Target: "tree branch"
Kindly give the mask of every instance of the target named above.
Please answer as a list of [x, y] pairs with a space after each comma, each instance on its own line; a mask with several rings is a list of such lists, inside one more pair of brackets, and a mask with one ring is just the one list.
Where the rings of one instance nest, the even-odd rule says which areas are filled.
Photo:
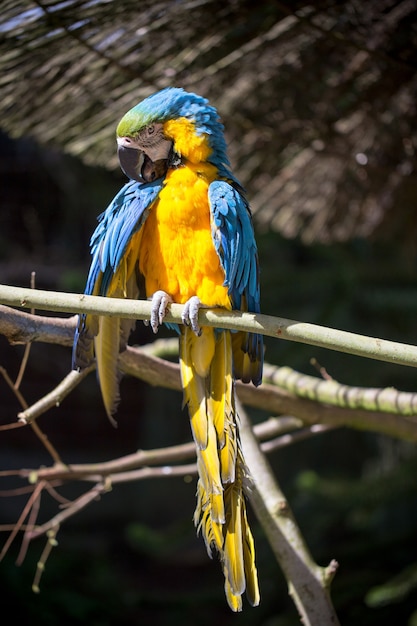
[[[299, 418], [306, 424], [325, 424], [338, 427], [345, 426], [376, 432], [411, 441], [417, 442], [417, 422], [414, 418], [416, 411], [416, 394], [400, 392], [391, 388], [370, 390], [350, 387], [333, 381], [326, 381], [300, 374], [288, 368], [277, 368], [266, 364], [264, 380], [268, 381], [258, 388], [238, 382], [236, 386], [241, 401], [249, 406], [260, 408], [272, 414], [288, 414]], [[0, 331], [13, 341], [18, 337], [29, 340], [39, 340], [66, 345], [71, 344], [77, 317], [63, 318], [35, 316], [2, 306], [0, 310]], [[151, 384], [177, 390], [181, 389], [179, 365], [152, 355], [153, 343], [143, 348], [130, 347], [119, 356], [120, 369], [126, 374], [137, 377]], [[19, 413], [19, 419], [29, 423], [50, 408], [57, 405], [95, 366], [81, 373], [72, 372], [51, 392], [27, 409]], [[156, 342], [155, 351], [159, 353], [167, 346], [166, 342]], [[102, 306], [104, 301], [114, 301], [109, 298], [96, 298]], [[143, 304], [148, 309], [151, 303], [131, 301], [135, 304]], [[18, 330], [22, 324], [25, 330], [23, 334]], [[170, 353], [172, 344], [168, 343]], [[26, 290], [31, 294], [33, 290]]]
[[[417, 346], [375, 338], [307, 323], [267, 315], [217, 309], [213, 310], [200, 309], [199, 314], [200, 325], [259, 333], [271, 337], [304, 343], [369, 358], [410, 366], [417, 367]], [[70, 313], [93, 313], [102, 315], [115, 316], [127, 319], [150, 319], [151, 305], [150, 301], [112, 298], [30, 289], [0, 285], [0, 302], [12, 306]], [[183, 305], [171, 304], [165, 319], [171, 323], [182, 323]]]
[[[171, 464], [195, 459], [196, 452], [194, 441], [184, 444], [149, 450], [139, 450], [134, 453], [105, 462], [95, 463], [66, 465], [62, 463], [56, 463], [52, 466], [35, 469], [23, 469], [16, 471], [7, 471], [7, 475], [13, 474], [28, 479], [31, 484], [41, 480], [49, 481], [76, 480], [83, 480], [88, 482], [100, 480], [104, 477], [110, 476], [113, 481], [115, 475], [122, 474], [126, 476], [130, 472], [149, 467], [160, 466], [160, 470], [168, 474], [172, 469]], [[280, 436], [285, 436], [285, 445], [294, 442], [286, 436], [290, 431], [301, 428], [302, 424], [299, 420], [288, 417], [271, 418], [253, 427], [255, 435], [260, 441]], [[194, 473], [188, 465], [185, 473]], [[6, 475], [4, 472], [0, 472], [0, 476]]]
[[72, 346], [77, 320], [77, 316], [73, 316], [69, 318], [54, 317], [35, 315], [7, 307], [0, 304], [0, 332], [7, 337], [8, 341], [12, 344], [24, 344], [32, 341], [57, 344], [68, 346]]
[[307, 547], [296, 523], [288, 503], [277, 482], [266, 458], [260, 449], [252, 430], [251, 424], [241, 404], [238, 408], [240, 420], [240, 432], [244, 456], [251, 473], [252, 481], [246, 491], [255, 513], [267, 536], [272, 549], [283, 571], [289, 586], [289, 592], [298, 610], [304, 626], [335, 626], [339, 623], [328, 593], [330, 582], [337, 569], [337, 561], [332, 561], [328, 568], [322, 568], [315, 563]]
[[307, 398], [336, 406], [342, 406], [353, 409], [365, 409], [369, 411], [379, 411], [398, 414], [405, 416], [417, 416], [417, 393], [401, 392], [392, 387], [384, 388], [371, 388], [348, 386], [331, 379], [325, 380], [299, 373], [288, 367], [277, 367], [266, 364], [264, 372], [263, 380], [271, 383], [300, 397]]

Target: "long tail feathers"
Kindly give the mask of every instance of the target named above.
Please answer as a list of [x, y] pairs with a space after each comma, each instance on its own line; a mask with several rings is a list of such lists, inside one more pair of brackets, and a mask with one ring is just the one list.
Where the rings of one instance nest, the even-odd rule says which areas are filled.
[[194, 516], [195, 525], [202, 533], [210, 558], [214, 549], [219, 555], [224, 570], [226, 599], [234, 612], [242, 609], [242, 595], [245, 591], [251, 604], [255, 606], [260, 603], [253, 540], [247, 519], [243, 487], [246, 470], [240, 446], [234, 397], [234, 388], [232, 368], [232, 340], [229, 332], [218, 332], [204, 326], [201, 337], [197, 337], [188, 327], [183, 327], [180, 342], [180, 360], [185, 402], [188, 406], [192, 430], [197, 448], [197, 461], [199, 477], [197, 489], [197, 504]]
[[[132, 329], [135, 323], [133, 320], [93, 315], [80, 316], [73, 349], [73, 367], [82, 369], [88, 366], [96, 356], [97, 373], [106, 412], [111, 422], [116, 425], [113, 416], [117, 409], [120, 397], [119, 392], [119, 386], [122, 375], [119, 369], [118, 362], [119, 353], [125, 350]], [[106, 295], [110, 297], [127, 298], [137, 298], [139, 293], [137, 280], [131, 260], [132, 254], [127, 259], [113, 276], [107, 288]], [[102, 278], [101, 272], [93, 289], [93, 295], [99, 295]]]

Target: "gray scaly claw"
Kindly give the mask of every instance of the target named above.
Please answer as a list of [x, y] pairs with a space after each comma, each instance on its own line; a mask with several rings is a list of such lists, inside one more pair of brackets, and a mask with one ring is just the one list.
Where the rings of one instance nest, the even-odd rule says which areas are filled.
[[200, 336], [202, 332], [198, 322], [198, 317], [199, 309], [203, 306], [200, 300], [197, 296], [193, 296], [185, 303], [182, 315], [182, 320], [185, 325], [190, 326], [194, 333], [198, 336]]
[[155, 335], [158, 331], [159, 327], [163, 323], [167, 310], [169, 304], [172, 303], [172, 299], [165, 291], [159, 290], [153, 294], [152, 299], [152, 303], [150, 324]]

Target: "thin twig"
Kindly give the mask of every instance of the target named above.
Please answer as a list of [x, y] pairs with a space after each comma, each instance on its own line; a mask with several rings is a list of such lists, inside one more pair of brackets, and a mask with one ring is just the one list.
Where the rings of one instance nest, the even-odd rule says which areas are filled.
[[[38, 425], [34, 421], [30, 425], [32, 429], [49, 453], [54, 461], [58, 463], [62, 464], [62, 461], [58, 452], [54, 446], [51, 443], [48, 438], [41, 430]], [[17, 398], [22, 407], [26, 410], [29, 408], [27, 403], [20, 391], [15, 385], [8, 374], [6, 370], [0, 365], [0, 372], [3, 376], [5, 380]], [[22, 424], [23, 426], [25, 422], [23, 420]]]
[[[21, 565], [23, 562], [27, 552], [29, 546], [30, 540], [30, 534], [35, 526], [37, 518], [39, 513], [41, 500], [42, 491], [39, 491], [38, 497], [34, 498], [32, 504], [29, 515], [26, 528], [23, 537], [21, 545], [16, 562], [17, 565]], [[45, 483], [42, 483], [43, 488]]]
[[261, 444], [260, 447], [263, 453], [267, 454], [289, 445], [292, 445], [299, 442], [330, 431], [336, 430], [340, 427], [321, 424], [316, 424], [293, 433], [282, 435]]
[[24, 411], [18, 413], [19, 420], [24, 424], [35, 424], [34, 420], [48, 410], [54, 407], [59, 406], [63, 399], [87, 376], [95, 369], [95, 362], [81, 372], [73, 370], [49, 393], [44, 396], [30, 407], [26, 407]]
[[[32, 344], [28, 342], [25, 346], [24, 352], [21, 363], [18, 375], [14, 384], [14, 390], [19, 390], [27, 364]], [[35, 272], [31, 272], [31, 278], [30, 285], [31, 289], [35, 289]], [[35, 315], [35, 309], [32, 307], [30, 312], [32, 316]]]
[[7, 552], [14, 539], [18, 533], [21, 529], [24, 520], [30, 512], [34, 502], [39, 496], [43, 488], [43, 481], [40, 481], [34, 488], [32, 493], [13, 529], [3, 547], [0, 553], [0, 562]]
[[58, 452], [54, 446], [53, 446], [48, 437], [39, 427], [34, 421], [30, 426], [38, 438], [49, 453], [52, 458], [56, 464], [61, 464], [62, 466], [63, 462]]
[[47, 534], [47, 542], [42, 553], [40, 558], [37, 564], [37, 568], [32, 586], [32, 590], [36, 593], [39, 593], [40, 590], [39, 585], [41, 577], [45, 569], [45, 565], [48, 558], [52, 549], [58, 545], [56, 538], [56, 535], [59, 529], [59, 526], [55, 526], [55, 527], [49, 530]]
[[22, 422], [15, 422], [7, 424], [1, 425], [0, 426], [0, 431], [12, 430], [13, 429], [24, 427], [26, 425]]
[[83, 509], [94, 500], [99, 500], [101, 495], [111, 489], [111, 484], [107, 479], [103, 482], [97, 483], [96, 485], [72, 502], [63, 510], [62, 510], [46, 523], [33, 529], [32, 531], [28, 531], [30, 540], [40, 536], [50, 531], [54, 527], [58, 526], [67, 519]]
[[2, 366], [0, 366], [0, 373], [9, 387], [16, 397], [20, 405], [24, 408], [28, 406], [23, 396], [18, 388], [15, 388], [14, 382], [13, 381], [9, 375], [6, 369]]

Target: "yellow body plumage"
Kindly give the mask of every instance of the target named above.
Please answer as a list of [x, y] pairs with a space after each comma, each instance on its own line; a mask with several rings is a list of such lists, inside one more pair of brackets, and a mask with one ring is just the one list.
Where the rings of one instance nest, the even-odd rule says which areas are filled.
[[139, 269], [145, 278], [146, 292], [148, 298], [158, 290], [166, 291], [178, 303], [184, 303], [191, 297], [197, 295], [205, 305], [231, 308], [227, 288], [223, 286], [224, 274], [212, 241], [208, 200], [208, 185], [214, 179], [215, 169], [211, 165], [190, 166], [169, 171], [166, 177], [166, 183], [152, 209], [143, 228], [143, 234], [139, 259]]
[[[219, 553], [224, 572], [226, 596], [233, 611], [240, 611], [242, 606], [241, 595], [246, 590], [250, 602], [254, 605], [260, 603], [252, 535], [247, 522], [243, 486], [246, 471], [240, 447], [234, 396], [232, 333], [203, 326], [199, 338], [189, 327], [180, 327], [180, 363], [185, 402], [188, 406], [193, 435], [196, 443], [199, 478], [195, 516], [195, 524], [202, 533], [210, 556], [213, 548]], [[146, 294], [149, 298], [158, 290], [165, 291], [176, 303], [184, 303], [193, 296], [197, 296], [204, 305], [232, 308], [227, 288], [224, 284], [225, 275], [212, 240], [208, 194], [209, 184], [216, 178], [217, 170], [212, 164], [200, 162], [209, 156], [209, 149], [204, 136], [196, 136], [190, 123], [184, 119], [165, 124], [165, 134], [175, 139], [175, 149], [187, 157], [186, 165], [167, 173], [165, 184], [152, 208], [141, 233], [139, 252], [139, 270], [145, 279]]]

